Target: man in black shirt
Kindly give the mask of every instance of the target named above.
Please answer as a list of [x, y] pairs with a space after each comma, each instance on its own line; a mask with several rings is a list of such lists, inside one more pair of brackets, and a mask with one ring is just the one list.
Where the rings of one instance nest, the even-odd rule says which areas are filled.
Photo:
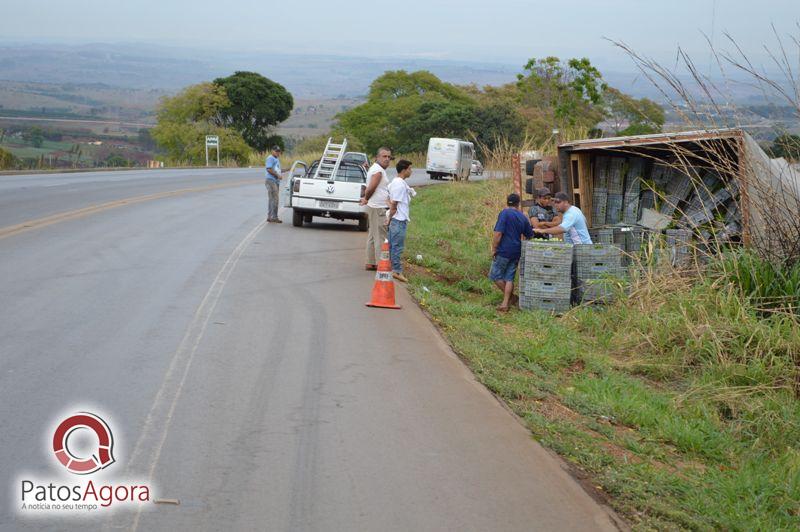
[[[537, 190], [536, 203], [530, 208], [528, 214], [531, 224], [534, 229], [542, 229], [554, 227], [560, 224], [561, 220], [561, 214], [554, 211], [551, 205], [552, 196], [550, 190], [546, 188], [541, 188]], [[540, 233], [535, 235], [535, 238], [550, 238], [550, 235], [544, 235]]]

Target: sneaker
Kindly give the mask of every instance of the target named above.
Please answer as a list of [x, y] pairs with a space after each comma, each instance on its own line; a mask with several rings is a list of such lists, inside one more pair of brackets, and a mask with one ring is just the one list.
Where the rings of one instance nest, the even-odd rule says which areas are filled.
[[373, 271], [377, 270], [377, 266], [373, 264], [366, 264], [365, 266], [365, 270], [369, 271]]
[[393, 273], [393, 278], [401, 282], [406, 283], [408, 282], [408, 280], [402, 273], [394, 272]]

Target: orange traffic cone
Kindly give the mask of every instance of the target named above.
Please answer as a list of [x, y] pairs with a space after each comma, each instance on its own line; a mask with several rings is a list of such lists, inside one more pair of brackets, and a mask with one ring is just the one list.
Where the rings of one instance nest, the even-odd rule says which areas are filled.
[[395, 290], [389, 256], [389, 245], [388, 240], [385, 240], [381, 248], [381, 255], [375, 278], [375, 282], [372, 293], [371, 301], [365, 304], [368, 306], [395, 309], [399, 309], [402, 307], [395, 304]]

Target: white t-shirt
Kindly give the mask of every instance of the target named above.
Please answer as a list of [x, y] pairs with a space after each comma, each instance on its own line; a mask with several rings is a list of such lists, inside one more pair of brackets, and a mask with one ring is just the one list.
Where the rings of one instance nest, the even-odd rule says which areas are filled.
[[393, 218], [399, 221], [406, 221], [410, 220], [409, 215], [410, 198], [417, 194], [406, 182], [402, 177], [395, 177], [389, 185], [389, 199], [394, 202], [397, 202], [397, 208]]
[[381, 172], [381, 180], [368, 201], [367, 206], [374, 208], [388, 208], [389, 194], [388, 185], [389, 187], [389, 181], [385, 169], [381, 167], [378, 163], [374, 163], [367, 172], [367, 187], [370, 183], [374, 173]]

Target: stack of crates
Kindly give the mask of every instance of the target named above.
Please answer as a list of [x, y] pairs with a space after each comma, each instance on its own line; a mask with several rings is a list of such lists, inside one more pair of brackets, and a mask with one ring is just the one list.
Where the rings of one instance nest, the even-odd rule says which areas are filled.
[[622, 277], [625, 272], [622, 262], [623, 252], [618, 246], [606, 244], [580, 244], [574, 246], [574, 259], [576, 263], [577, 287], [582, 302], [596, 302], [601, 303], [610, 302], [613, 297], [614, 292], [609, 282], [610, 277]]
[[609, 157], [603, 156], [598, 156], [595, 161], [595, 168], [592, 192], [592, 219], [601, 224], [605, 223], [607, 212], [609, 173], [609, 167], [610, 161]]
[[607, 184], [608, 196], [605, 222], [608, 226], [622, 221], [623, 201], [623, 183], [624, 179], [623, 166], [625, 159], [621, 157], [613, 157], [610, 160]]
[[559, 313], [568, 311], [570, 307], [570, 298], [572, 286], [571, 275], [573, 256], [572, 245], [560, 242], [539, 240], [523, 241], [520, 265], [520, 300], [519, 304], [521, 309], [536, 309]]
[[641, 188], [641, 179], [644, 174], [645, 162], [642, 158], [634, 158], [629, 161], [627, 176], [625, 183], [623, 217], [623, 222], [627, 224], [635, 224], [639, 219], [639, 199]]
[[604, 223], [607, 216], [607, 204], [609, 196], [608, 191], [602, 188], [594, 188], [592, 195], [592, 220], [596, 220], [600, 223]]

